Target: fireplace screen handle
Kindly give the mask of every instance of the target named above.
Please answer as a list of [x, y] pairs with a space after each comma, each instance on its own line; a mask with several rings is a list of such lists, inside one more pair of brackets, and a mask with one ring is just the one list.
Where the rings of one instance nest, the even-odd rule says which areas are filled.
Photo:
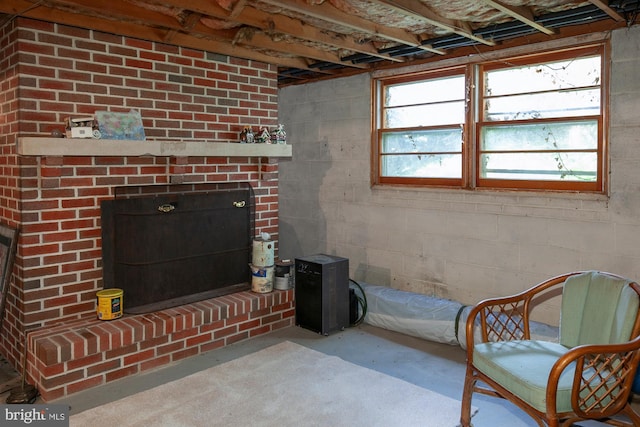
[[233, 202], [233, 206], [237, 208], [241, 208], [245, 207], [246, 202], [243, 200], [241, 201], [235, 201]]
[[175, 209], [175, 205], [168, 203], [167, 203], [159, 206], [158, 206], [157, 210], [163, 213], [167, 213], [172, 211]]

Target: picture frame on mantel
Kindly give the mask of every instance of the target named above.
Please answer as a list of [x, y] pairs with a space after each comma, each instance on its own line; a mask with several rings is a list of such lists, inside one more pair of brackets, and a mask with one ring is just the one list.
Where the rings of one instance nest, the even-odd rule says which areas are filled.
[[4, 318], [4, 313], [7, 297], [10, 290], [11, 277], [17, 248], [18, 230], [2, 224], [0, 224], [0, 329], [1, 331]]

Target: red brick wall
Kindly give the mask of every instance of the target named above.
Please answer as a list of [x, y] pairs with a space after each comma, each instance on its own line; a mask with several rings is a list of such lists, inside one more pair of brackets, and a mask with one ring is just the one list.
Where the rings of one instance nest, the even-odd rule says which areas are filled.
[[256, 232], [269, 231], [277, 241], [278, 222], [278, 162], [274, 159], [210, 157], [38, 157], [16, 156], [15, 139], [20, 136], [49, 136], [54, 129], [63, 130], [63, 117], [93, 114], [97, 110], [124, 111], [135, 109], [141, 113], [147, 139], [235, 141], [244, 125], [273, 128], [277, 123], [277, 79], [275, 66], [209, 53], [26, 19], [18, 18], [1, 30], [0, 79], [2, 115], [0, 142], [2, 149], [0, 186], [2, 202], [1, 221], [21, 228], [14, 278], [15, 287], [8, 299], [4, 328], [0, 333], [0, 352], [16, 365], [22, 350], [23, 332], [39, 326], [95, 315], [95, 292], [102, 288], [100, 209], [101, 200], [112, 197], [115, 186], [149, 184], [241, 181], [252, 183], [256, 196]]
[[64, 322], [30, 333], [27, 375], [29, 383], [36, 385], [41, 397], [46, 401], [62, 398], [71, 394], [133, 375], [228, 345], [293, 325], [294, 315], [293, 289], [262, 294], [246, 291], [146, 314], [126, 316], [106, 322], [95, 318]]
[[[19, 95], [18, 88], [19, 84], [18, 65], [19, 60], [18, 49], [18, 38], [17, 21], [14, 20], [0, 28], [0, 182], [0, 219], [3, 224], [16, 228], [20, 225], [19, 201], [20, 197], [19, 182], [20, 170], [18, 164], [18, 158], [15, 154], [15, 138], [18, 132], [19, 124]], [[7, 296], [7, 307], [0, 332], [0, 353], [10, 358], [10, 362], [16, 363], [22, 340], [17, 339], [21, 334], [21, 325], [18, 318], [22, 291], [12, 285], [6, 290]], [[19, 272], [19, 267], [15, 266], [12, 272]], [[17, 275], [13, 274], [12, 283]]]

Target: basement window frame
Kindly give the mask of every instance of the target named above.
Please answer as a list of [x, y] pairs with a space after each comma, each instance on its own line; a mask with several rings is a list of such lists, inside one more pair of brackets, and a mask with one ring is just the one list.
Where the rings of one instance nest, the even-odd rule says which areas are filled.
[[[608, 169], [608, 134], [609, 46], [606, 40], [579, 46], [567, 46], [557, 49], [484, 59], [480, 56], [460, 65], [372, 77], [373, 116], [372, 141], [372, 169], [371, 178], [373, 186], [390, 186], [476, 190], [549, 191], [579, 193], [606, 194]], [[570, 111], [559, 115], [536, 115], [496, 120], [489, 118], [484, 108], [485, 102], [493, 98], [484, 93], [487, 73], [516, 69], [520, 67], [545, 67], [549, 64], [566, 62], [568, 68], [576, 60], [589, 57], [600, 57], [600, 75], [590, 87], [581, 87], [577, 90], [591, 91], [598, 97], [597, 106], [587, 115], [571, 115]], [[515, 151], [523, 156], [554, 155], [560, 171], [550, 179], [544, 179], [491, 177], [482, 173], [482, 159], [487, 155], [486, 146], [482, 139], [484, 133], [501, 127], [544, 129], [550, 136], [553, 128], [570, 131], [574, 128], [590, 128], [591, 132], [588, 147], [563, 147], [563, 141], [546, 141], [552, 149], [546, 148], [537, 154], [535, 148], [519, 148]], [[394, 127], [388, 109], [394, 105], [387, 93], [390, 88], [441, 80], [444, 84], [450, 76], [465, 76], [464, 119], [463, 123], [427, 124], [408, 122], [412, 126]], [[461, 136], [459, 151], [461, 162], [458, 176], [438, 176], [437, 168], [432, 176], [421, 176], [417, 173], [411, 176], [411, 172], [403, 176], [385, 173], [385, 162], [391, 157], [399, 158], [403, 155], [417, 163], [417, 158], [426, 165], [425, 156], [435, 157], [448, 154], [439, 149], [430, 150], [430, 136], [443, 128], [451, 129], [457, 126]], [[561, 157], [574, 155], [589, 158], [588, 178], [583, 178], [574, 173]], [[398, 152], [398, 147], [403, 147], [402, 143], [392, 143], [401, 132], [408, 141], [422, 135], [422, 145]], [[568, 88], [560, 87], [550, 92], [562, 95]], [[426, 95], [425, 104], [437, 104], [438, 100], [429, 99], [430, 95]], [[533, 90], [523, 92], [534, 97], [540, 94]], [[530, 161], [518, 160], [521, 165]], [[552, 176], [555, 171], [544, 171]], [[510, 153], [497, 151], [497, 155]], [[576, 88], [569, 88], [570, 93]]]

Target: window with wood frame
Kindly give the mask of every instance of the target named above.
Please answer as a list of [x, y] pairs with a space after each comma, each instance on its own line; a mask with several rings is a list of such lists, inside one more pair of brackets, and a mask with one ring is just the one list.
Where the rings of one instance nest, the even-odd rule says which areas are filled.
[[374, 184], [500, 189], [549, 190], [580, 192], [604, 192], [606, 171], [605, 126], [605, 44], [467, 64], [462, 67], [374, 79], [375, 109], [373, 145], [374, 161]]

